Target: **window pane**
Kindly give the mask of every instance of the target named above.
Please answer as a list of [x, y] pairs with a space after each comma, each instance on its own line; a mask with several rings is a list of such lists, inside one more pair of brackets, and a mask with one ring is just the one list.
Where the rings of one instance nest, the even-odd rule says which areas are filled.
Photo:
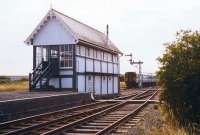
[[66, 45], [59, 47], [61, 48], [60, 51], [60, 64], [61, 62], [60, 67], [72, 67], [73, 63], [72, 65], [72, 45]]

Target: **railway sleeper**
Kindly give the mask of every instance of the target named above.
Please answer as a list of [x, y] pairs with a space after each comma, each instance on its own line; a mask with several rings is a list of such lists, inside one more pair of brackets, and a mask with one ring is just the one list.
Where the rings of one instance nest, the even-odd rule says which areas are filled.
[[133, 119], [129, 121], [128, 122], [132, 123], [137, 122], [141, 119]]
[[64, 132], [60, 134], [63, 135], [94, 135], [94, 133], [76, 133], [70, 132], [66, 133]]
[[122, 128], [118, 129], [117, 128], [116, 132], [125, 133], [127, 133], [128, 129], [120, 129]]
[[86, 124], [88, 125], [92, 126], [90, 125], [95, 126], [108, 126], [108, 123], [93, 123], [91, 122]]
[[100, 120], [118, 120], [120, 118], [114, 117], [104, 117], [102, 118], [98, 119]]
[[[120, 134], [121, 135], [127, 133], [127, 129], [126, 131], [124, 130], [119, 130], [114, 132], [113, 133], [116, 134]], [[112, 133], [111, 133], [111, 134], [112, 134]]]
[[87, 125], [83, 125], [78, 128], [92, 129], [102, 129], [106, 126], [99, 125], [97, 126], [98, 125], [95, 126]]
[[76, 128], [71, 131], [74, 133], [95, 133], [99, 131], [98, 129], [84, 129]]
[[135, 126], [137, 124], [135, 123], [127, 123], [123, 125], [127, 126]]
[[114, 123], [112, 121], [100, 120], [96, 120], [92, 122], [96, 123]]
[[111, 114], [106, 115], [109, 117], [123, 117], [125, 115], [121, 114], [117, 114], [115, 115]]

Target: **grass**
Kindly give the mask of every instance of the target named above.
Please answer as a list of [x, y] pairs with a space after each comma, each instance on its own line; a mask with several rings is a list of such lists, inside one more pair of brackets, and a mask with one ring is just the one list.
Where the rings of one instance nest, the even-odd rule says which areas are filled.
[[0, 83], [0, 92], [10, 92], [19, 91], [17, 92], [22, 91], [27, 91], [29, 86], [28, 85], [28, 80], [20, 80], [18, 81], [13, 81], [2, 83]]
[[120, 89], [126, 89], [127, 87], [125, 82], [120, 82]]

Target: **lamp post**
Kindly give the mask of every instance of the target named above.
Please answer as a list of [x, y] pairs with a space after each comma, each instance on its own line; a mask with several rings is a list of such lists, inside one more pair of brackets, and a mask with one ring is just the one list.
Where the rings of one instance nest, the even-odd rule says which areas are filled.
[[138, 77], [139, 81], [138, 79], [139, 87], [140, 88], [142, 88], [142, 79], [143, 81], [142, 72], [142, 66], [143, 62], [139, 60], [140, 61], [136, 62], [133, 60], [133, 56], [131, 52], [130, 54], [125, 55], [125, 56], [129, 56], [130, 57], [129, 61], [131, 65], [138, 64], [139, 66], [139, 72]]

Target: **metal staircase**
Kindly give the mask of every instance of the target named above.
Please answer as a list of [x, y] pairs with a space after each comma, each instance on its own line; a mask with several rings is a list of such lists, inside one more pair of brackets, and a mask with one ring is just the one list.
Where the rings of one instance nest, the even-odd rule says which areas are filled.
[[58, 75], [59, 68], [58, 59], [54, 58], [52, 58], [49, 62], [43, 61], [34, 69], [32, 73], [29, 74], [29, 86], [30, 90], [40, 88], [47, 89], [51, 87], [49, 84], [49, 81], [52, 76], [57, 75]]

